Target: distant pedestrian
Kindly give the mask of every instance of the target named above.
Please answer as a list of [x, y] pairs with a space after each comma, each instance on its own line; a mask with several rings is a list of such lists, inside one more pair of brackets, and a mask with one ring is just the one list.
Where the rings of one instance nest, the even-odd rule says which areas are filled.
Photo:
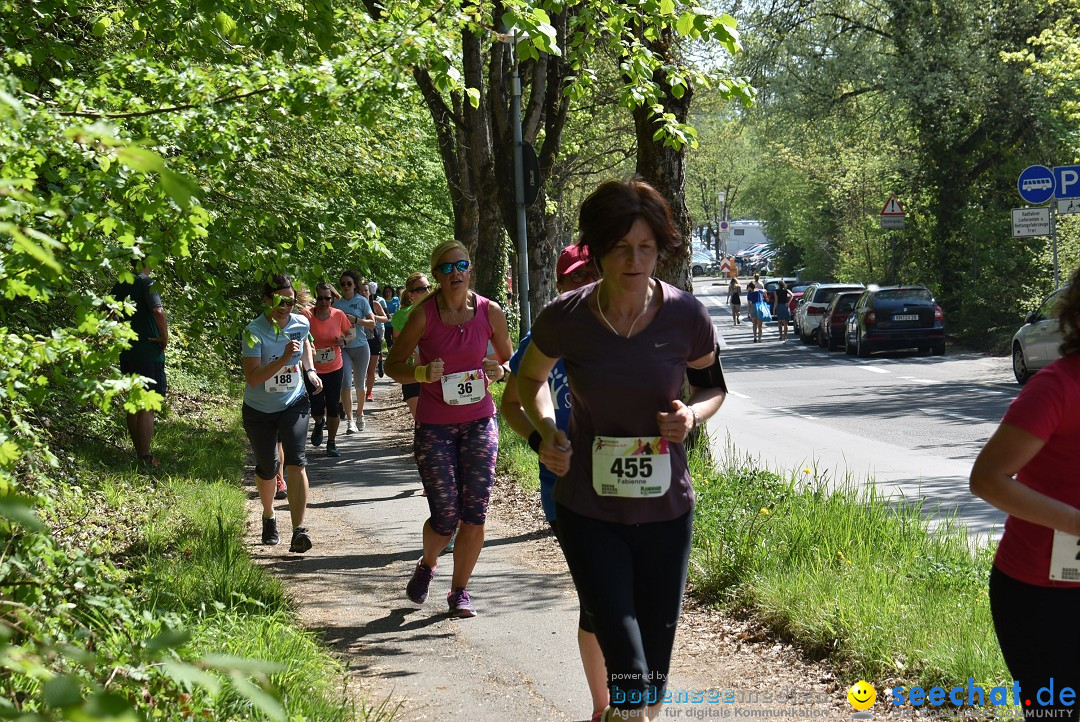
[[752, 324], [753, 332], [753, 341], [756, 343], [762, 340], [765, 315], [768, 314], [768, 308], [764, 298], [764, 293], [753, 280], [748, 284], [746, 297], [747, 295], [748, 314]]
[[730, 304], [733, 320], [733, 325], [741, 325], [741, 308], [742, 304], [741, 297], [741, 287], [736, 277], [733, 276], [729, 283], [728, 303]]
[[[411, 312], [416, 308], [416, 304], [420, 301], [432, 290], [426, 275], [417, 271], [409, 276], [401, 293], [399, 307], [392, 317], [392, 321], [396, 334], [400, 334], [404, 327]], [[420, 383], [415, 380], [402, 384], [402, 396], [407, 405], [414, 420], [420, 391]], [[407, 359], [411, 365], [415, 365], [416, 358], [415, 352]]]
[[[129, 301], [135, 305], [135, 311], [129, 320], [132, 330], [139, 336], [119, 355], [120, 371], [125, 374], [142, 376], [148, 379], [147, 390], [154, 391], [165, 398], [167, 391], [165, 364], [165, 352], [169, 339], [168, 325], [162, 301], [151, 276], [151, 263], [147, 260], [139, 259], [132, 262], [134, 277], [131, 282], [119, 282], [112, 287], [111, 295], [118, 301]], [[155, 413], [151, 408], [127, 414], [127, 427], [139, 465], [150, 470], [159, 467], [159, 460], [150, 452], [154, 431]]]
[[372, 281], [363, 283], [358, 287], [359, 293], [367, 299], [371, 307], [375, 325], [370, 329], [366, 329], [370, 355], [365, 383], [366, 387], [366, 402], [372, 402], [374, 384], [377, 370], [381, 378], [383, 376], [382, 349], [384, 334], [384, 326], [390, 319], [377, 294], [378, 284]]
[[321, 283], [316, 286], [315, 305], [313, 309], [304, 309], [303, 313], [310, 323], [313, 342], [315, 369], [322, 382], [323, 393], [312, 395], [311, 412], [313, 423], [311, 442], [314, 446], [321, 446], [325, 429], [327, 437], [326, 454], [336, 458], [341, 455], [335, 443], [340, 421], [344, 347], [354, 339], [356, 330], [343, 311], [333, 308], [332, 304], [340, 296], [330, 283]]
[[788, 326], [791, 320], [791, 314], [789, 304], [792, 298], [793, 294], [788, 288], [785, 281], [781, 280], [774, 294], [774, 302], [773, 315], [778, 323], [779, 339], [785, 342], [789, 335]]
[[[393, 315], [399, 309], [400, 305], [399, 296], [392, 285], [385, 285], [382, 289], [382, 304], [385, 310], [389, 320], [384, 323], [384, 335], [387, 351], [391, 348], [393, 344], [395, 331], [392, 322]], [[384, 375], [380, 369], [380, 376]]]
[[1026, 718], [1076, 719], [1075, 701], [1053, 693], [1045, 703], [1040, 688], [1080, 690], [1080, 628], [1072, 622], [1080, 601], [1080, 562], [1076, 562], [1080, 533], [1080, 485], [1075, 481], [1080, 462], [1080, 267], [1074, 271], [1056, 309], [1063, 338], [1060, 358], [1033, 375], [1010, 405], [1001, 422], [976, 459], [970, 478], [970, 491], [1008, 514], [989, 578], [989, 600], [994, 626], [1005, 663], [1026, 697], [1034, 701], [1023, 709]]

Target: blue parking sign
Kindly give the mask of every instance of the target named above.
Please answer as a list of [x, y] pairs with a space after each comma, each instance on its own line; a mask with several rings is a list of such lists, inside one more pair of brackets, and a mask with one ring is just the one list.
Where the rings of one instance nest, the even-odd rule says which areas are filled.
[[1023, 200], [1030, 204], [1043, 204], [1055, 195], [1055, 177], [1050, 168], [1042, 165], [1031, 165], [1020, 174], [1017, 185], [1019, 193]]
[[1055, 181], [1055, 197], [1063, 199], [1077, 198], [1080, 197], [1080, 165], [1074, 165], [1072, 166], [1060, 166], [1053, 169]]

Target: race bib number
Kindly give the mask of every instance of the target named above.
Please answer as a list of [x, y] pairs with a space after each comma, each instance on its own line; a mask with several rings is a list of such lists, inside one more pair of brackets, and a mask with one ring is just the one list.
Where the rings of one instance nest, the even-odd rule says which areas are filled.
[[1063, 532], [1055, 529], [1051, 554], [1049, 578], [1055, 581], [1080, 582], [1080, 537]]
[[449, 405], [466, 405], [479, 402], [486, 397], [486, 379], [482, 368], [443, 376], [441, 380], [443, 400]]
[[316, 349], [315, 354], [315, 360], [317, 363], [326, 364], [334, 361], [338, 352], [335, 347], [325, 347], [327, 348]]
[[285, 366], [263, 384], [265, 389], [268, 393], [288, 393], [294, 391], [298, 388], [300, 381], [300, 374], [299, 365]]
[[668, 441], [658, 437], [605, 437], [599, 436], [594, 439], [592, 447], [593, 477], [594, 489], [599, 496], [614, 496], [628, 498], [649, 498], [662, 496], [669, 490], [671, 478], [671, 465]]

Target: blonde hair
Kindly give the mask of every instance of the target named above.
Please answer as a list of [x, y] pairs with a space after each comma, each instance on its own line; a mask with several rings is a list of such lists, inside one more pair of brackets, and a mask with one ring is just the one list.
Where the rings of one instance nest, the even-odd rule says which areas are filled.
[[439, 263], [439, 259], [448, 252], [455, 249], [460, 250], [471, 263], [471, 257], [466, 246], [456, 239], [452, 239], [439, 244], [433, 250], [431, 256], [431, 270], [434, 275], [436, 265]]

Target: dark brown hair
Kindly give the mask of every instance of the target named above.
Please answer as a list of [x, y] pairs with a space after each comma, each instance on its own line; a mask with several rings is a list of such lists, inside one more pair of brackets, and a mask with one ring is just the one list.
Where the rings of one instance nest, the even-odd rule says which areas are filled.
[[1060, 354], [1064, 357], [1080, 353], [1080, 303], [1080, 266], [1071, 275], [1067, 288], [1062, 294], [1057, 303], [1056, 308], [1059, 319], [1059, 326], [1063, 336], [1063, 340], [1059, 347]]
[[585, 199], [579, 213], [579, 226], [580, 236], [578, 244], [587, 248], [589, 257], [599, 259], [610, 251], [614, 245], [626, 235], [636, 220], [640, 218], [646, 221], [654, 233], [659, 255], [663, 257], [681, 244], [669, 204], [658, 191], [639, 177], [626, 180], [610, 180], [603, 183]]
[[278, 274], [270, 277], [268, 281], [264, 284], [262, 294], [263, 298], [273, 299], [277, 291], [288, 289], [293, 289], [295, 293], [291, 276], [284, 274]]

